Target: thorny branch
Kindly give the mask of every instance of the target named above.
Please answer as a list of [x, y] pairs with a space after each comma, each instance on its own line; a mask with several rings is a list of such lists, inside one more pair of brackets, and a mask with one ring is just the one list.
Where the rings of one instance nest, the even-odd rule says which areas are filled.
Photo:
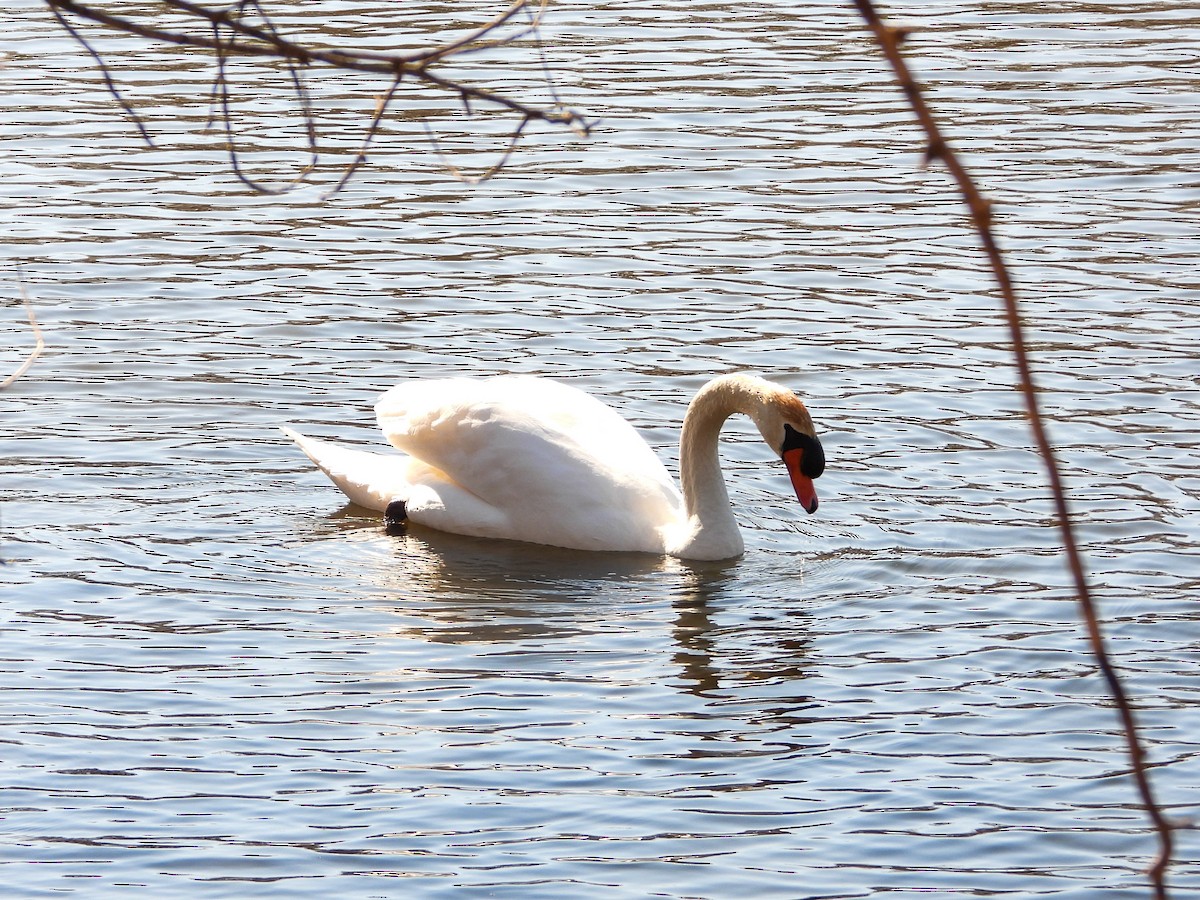
[[[475, 182], [491, 176], [505, 164], [519, 138], [531, 123], [541, 121], [587, 135], [590, 125], [582, 115], [561, 105], [550, 84], [552, 103], [544, 107], [527, 104], [505, 94], [439, 74], [433, 67], [457, 56], [501, 46], [536, 35], [548, 0], [514, 0], [497, 16], [462, 37], [409, 54], [306, 46], [285, 36], [275, 26], [260, 0], [239, 0], [230, 6], [210, 8], [188, 0], [159, 0], [158, 7], [176, 13], [194, 26], [204, 26], [193, 33], [176, 24], [167, 29], [132, 16], [145, 13], [143, 7], [131, 7], [129, 16], [118, 14], [87, 0], [44, 0], [61, 25], [97, 63], [107, 89], [134, 123], [148, 144], [154, 145], [149, 130], [133, 105], [123, 96], [102, 54], [71, 17], [85, 20], [132, 35], [212, 53], [217, 66], [212, 88], [215, 115], [219, 115], [226, 136], [233, 172], [247, 186], [260, 193], [283, 193], [302, 181], [317, 164], [315, 121], [305, 82], [306, 73], [318, 66], [388, 77], [391, 84], [379, 102], [359, 152], [331, 193], [341, 189], [366, 160], [366, 152], [402, 82], [427, 85], [448, 92], [470, 115], [474, 104], [510, 113], [515, 122], [500, 160], [482, 175], [469, 179], [452, 167], [454, 176]], [[227, 65], [235, 56], [283, 61], [306, 123], [309, 162], [287, 186], [271, 189], [249, 176], [241, 164], [235, 137]], [[427, 124], [426, 133], [438, 144]]]
[[925, 161], [943, 163], [959, 188], [1001, 292], [1023, 396], [1034, 439], [1046, 469], [1067, 560], [1094, 655], [1117, 707], [1132, 766], [1132, 771], [1141, 800], [1159, 838], [1159, 853], [1148, 870], [1157, 898], [1167, 900], [1165, 877], [1171, 858], [1173, 841], [1172, 826], [1154, 799], [1145, 756], [1131, 704], [1107, 650], [1095, 603], [1092, 598], [1074, 532], [1056, 457], [1040, 409], [1018, 301], [1010, 275], [992, 228], [991, 203], [980, 194], [971, 176], [944, 137], [900, 49], [909, 31], [883, 22], [872, 0], [853, 0], [890, 65], [926, 136]]

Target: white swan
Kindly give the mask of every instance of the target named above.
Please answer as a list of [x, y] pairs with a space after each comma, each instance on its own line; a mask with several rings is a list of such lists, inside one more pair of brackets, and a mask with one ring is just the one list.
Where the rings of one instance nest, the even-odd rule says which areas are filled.
[[650, 447], [617, 412], [579, 389], [530, 375], [403, 382], [382, 395], [375, 407], [378, 423], [391, 444], [408, 455], [384, 454], [346, 448], [282, 429], [355, 504], [386, 512], [389, 520], [404, 519], [447, 532], [596, 551], [639, 551], [692, 559], [724, 559], [742, 554], [744, 546], [721, 473], [717, 447], [719, 431], [727, 417], [740, 411], [752, 417], [763, 437], [785, 463], [798, 499], [811, 514], [818, 507], [813, 481], [824, 469], [824, 453], [806, 407], [793, 393], [750, 374], [732, 374], [713, 379], [700, 390], [688, 408], [681, 435], [681, 494]]

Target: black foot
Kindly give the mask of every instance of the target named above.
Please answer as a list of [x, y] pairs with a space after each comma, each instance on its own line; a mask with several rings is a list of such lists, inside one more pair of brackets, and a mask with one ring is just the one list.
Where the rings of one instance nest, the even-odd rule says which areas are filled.
[[407, 516], [406, 503], [402, 500], [394, 500], [386, 507], [384, 521], [385, 532], [390, 535], [401, 535], [406, 533]]

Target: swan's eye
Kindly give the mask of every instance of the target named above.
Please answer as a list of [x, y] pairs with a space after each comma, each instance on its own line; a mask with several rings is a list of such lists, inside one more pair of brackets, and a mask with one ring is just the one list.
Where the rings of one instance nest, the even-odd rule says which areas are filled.
[[825, 457], [822, 445], [818, 439], [803, 433], [794, 428], [789, 424], [785, 424], [785, 436], [781, 449], [781, 455], [789, 451], [797, 450], [801, 451], [801, 460], [800, 469], [801, 473], [810, 478], [817, 478], [823, 473], [825, 466]]

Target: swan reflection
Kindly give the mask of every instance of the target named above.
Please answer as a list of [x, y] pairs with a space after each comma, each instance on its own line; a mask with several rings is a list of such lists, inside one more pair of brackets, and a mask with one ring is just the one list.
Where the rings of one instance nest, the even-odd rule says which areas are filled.
[[377, 518], [350, 504], [325, 522], [343, 534], [353, 534], [377, 545], [368, 574], [372, 583], [389, 601], [422, 618], [421, 638], [431, 641], [454, 643], [559, 639], [605, 629], [608, 623], [656, 600], [664, 589], [662, 575], [681, 566], [676, 560], [637, 553], [598, 553], [463, 536], [413, 525], [403, 535], [383, 535]]
[[367, 573], [377, 593], [406, 618], [395, 633], [434, 643], [527, 643], [532, 653], [550, 642], [593, 633], [628, 632], [636, 641], [650, 629], [663, 634], [651, 642], [667, 650], [667, 638], [675, 643], [670, 656], [682, 689], [710, 700], [750, 682], [789, 682], [803, 679], [811, 667], [812, 636], [804, 599], [800, 596], [801, 564], [791, 555], [765, 554], [757, 556], [753, 567], [744, 561], [690, 562], [644, 554], [595, 553], [468, 537], [415, 526], [403, 535], [384, 536], [376, 517], [353, 505], [324, 520], [344, 540], [350, 534], [375, 545]]
[[757, 572], [748, 578], [746, 566], [727, 564], [687, 565], [683, 581], [672, 603], [676, 615], [672, 635], [677, 646], [674, 658], [689, 692], [708, 697], [721, 696], [748, 682], [780, 681], [789, 682], [805, 678], [811, 666], [812, 632], [807, 626], [807, 613], [801, 600], [779, 592], [779, 587], [800, 582], [794, 572]]

